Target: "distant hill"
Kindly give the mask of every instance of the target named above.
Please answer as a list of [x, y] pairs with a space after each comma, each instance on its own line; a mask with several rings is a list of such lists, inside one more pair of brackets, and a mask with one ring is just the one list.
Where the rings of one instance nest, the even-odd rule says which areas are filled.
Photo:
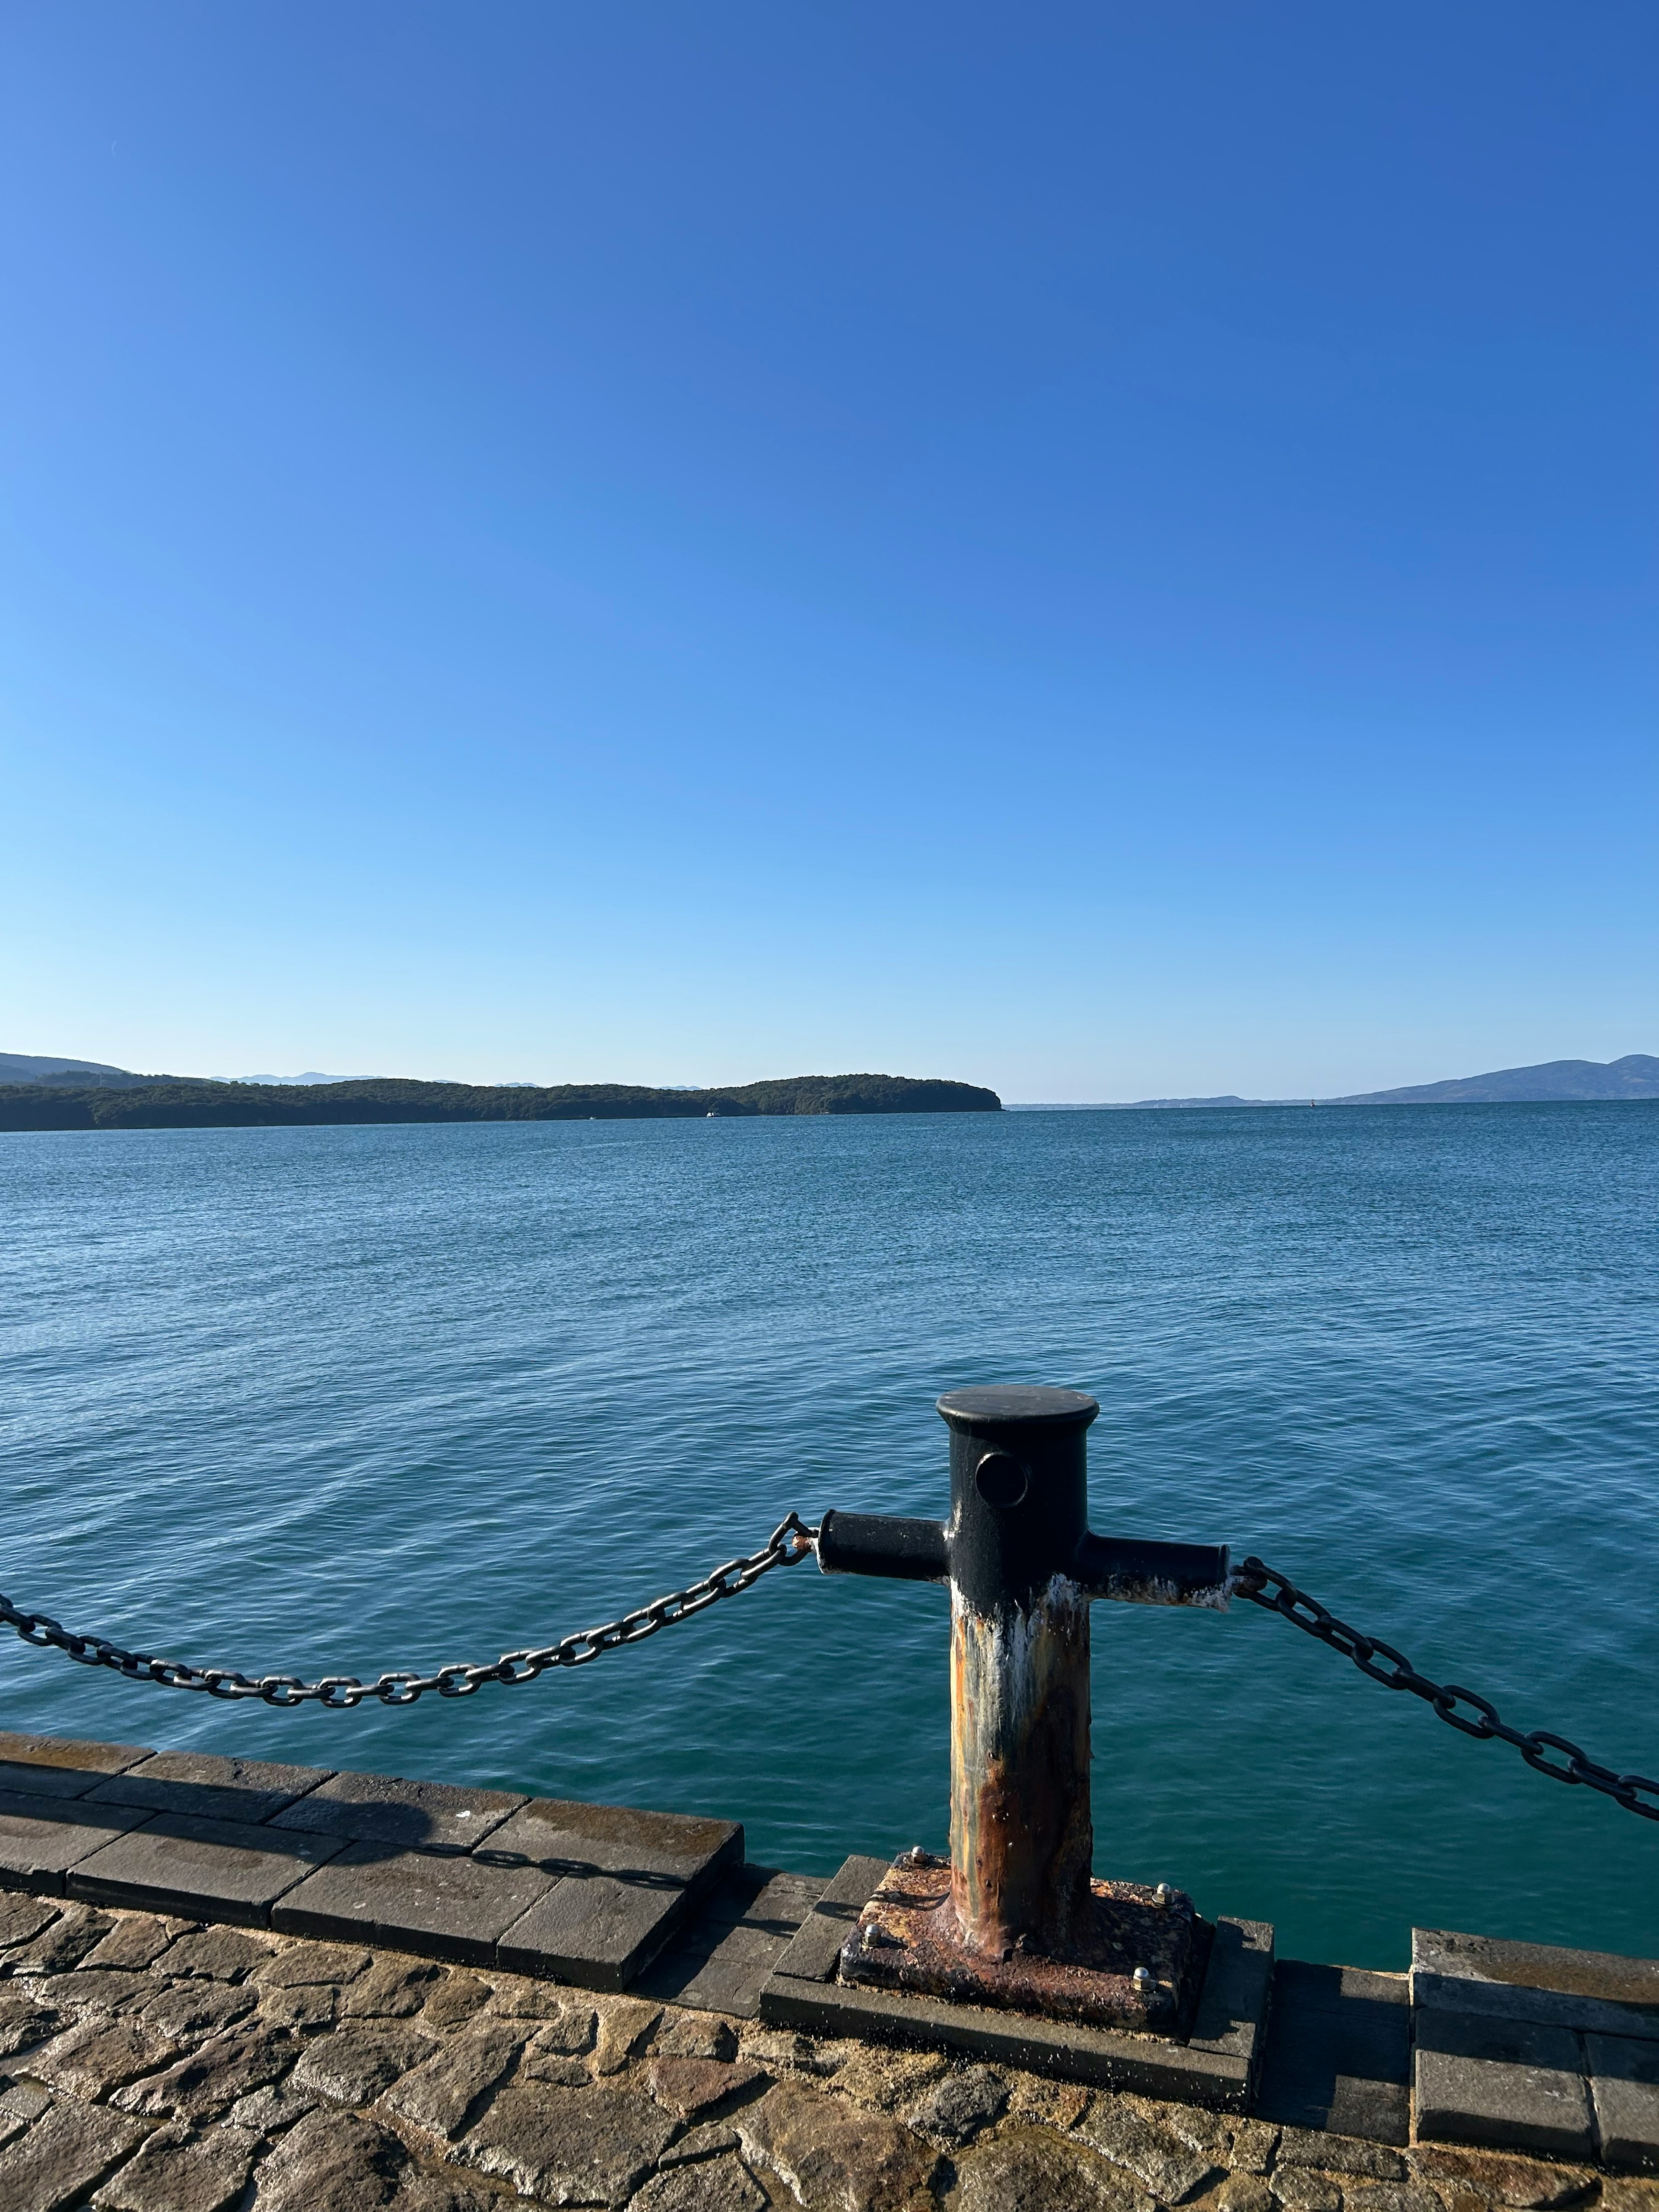
[[0, 1130], [54, 1130], [588, 1119], [742, 1117], [765, 1115], [1000, 1111], [996, 1092], [958, 1082], [872, 1074], [774, 1079], [742, 1086], [679, 1091], [615, 1085], [480, 1086], [388, 1078], [301, 1086], [140, 1077], [124, 1088], [99, 1080], [0, 1082]]
[[1149, 1098], [1131, 1103], [1136, 1109], [1225, 1108], [1289, 1102], [1280, 1102], [1249, 1099], [1231, 1094], [1208, 1097]]
[[55, 1086], [131, 1088], [156, 1083], [191, 1080], [185, 1079], [141, 1074], [106, 1064], [47, 1056], [0, 1053], [0, 1085], [9, 1086], [25, 1084], [42, 1084]]
[[1303, 1103], [1307, 1102], [1251, 1099], [1231, 1094], [1205, 1097], [1148, 1098], [1128, 1102], [1008, 1102], [1006, 1111], [1122, 1111], [1162, 1109], [1234, 1108], [1288, 1103]]
[[1130, 1102], [1103, 1102], [1094, 1106], [1048, 1106], [1015, 1102], [1008, 1110], [1131, 1110], [1224, 1109], [1306, 1105], [1534, 1103], [1659, 1099], [1659, 1058], [1637, 1054], [1607, 1063], [1567, 1060], [1421, 1085], [1315, 1100], [1305, 1097], [1268, 1099], [1228, 1096], [1148, 1098]]
[[1554, 1101], [1595, 1101], [1659, 1098], [1659, 1058], [1634, 1053], [1608, 1063], [1568, 1060], [1321, 1102], [1324, 1103], [1405, 1104], [1462, 1103], [1540, 1103]]

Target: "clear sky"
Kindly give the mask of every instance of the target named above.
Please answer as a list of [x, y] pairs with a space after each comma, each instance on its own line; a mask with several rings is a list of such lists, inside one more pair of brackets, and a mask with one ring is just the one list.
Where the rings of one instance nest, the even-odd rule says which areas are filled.
[[1655, 259], [1659, 17], [1650, 1], [1178, 0], [1003, 6], [744, 0], [9, 0], [0, 21], [0, 1047], [168, 1069], [695, 1082], [867, 1068], [984, 1080], [1012, 1099], [1339, 1092], [1552, 1057], [1659, 1050], [1655, 699]]

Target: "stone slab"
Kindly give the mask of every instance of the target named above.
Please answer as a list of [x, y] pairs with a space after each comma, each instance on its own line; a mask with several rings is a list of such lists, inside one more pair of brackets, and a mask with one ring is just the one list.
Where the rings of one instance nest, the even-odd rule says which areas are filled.
[[1399, 2146], [1407, 2143], [1410, 2130], [1411, 2017], [1407, 1976], [1281, 1960], [1274, 1966], [1266, 2045], [1254, 2112], [1267, 2121]]
[[0, 1887], [27, 1889], [39, 1893], [64, 1894], [67, 1869], [143, 1822], [149, 1816], [133, 1808], [85, 1807], [79, 1798], [0, 1792]]
[[343, 1771], [307, 1794], [304, 1801], [273, 1816], [271, 1825], [337, 1835], [353, 1843], [373, 1842], [404, 1849], [468, 1852], [527, 1801], [524, 1795]]
[[536, 1799], [513, 1814], [475, 1855], [482, 1864], [538, 1869], [552, 1884], [497, 1943], [497, 1963], [513, 1971], [605, 1990], [622, 1990], [663, 1947], [696, 1904], [742, 1859], [743, 1830], [732, 1822]]
[[742, 1825], [714, 1818], [655, 1813], [635, 1808], [545, 1799], [526, 1800], [489, 1837], [485, 1854], [495, 1860], [522, 1859], [552, 1875], [570, 1877], [610, 1875], [681, 1887], [743, 1860]]
[[141, 2123], [106, 2107], [66, 2100], [53, 2104], [27, 2132], [0, 2151], [0, 2201], [12, 2212], [59, 2212], [60, 2208], [81, 2207], [99, 2183], [137, 2149], [146, 2133]]
[[1544, 2156], [1589, 2160], [1595, 2153], [1591, 2108], [1577, 2035], [1564, 2027], [1433, 2009], [1415, 2014], [1414, 2100], [1417, 2139], [1524, 2151]]
[[878, 1990], [805, 1981], [774, 1974], [763, 1989], [759, 2016], [764, 2023], [818, 2033], [947, 2049], [1063, 2079], [1229, 2112], [1245, 2113], [1249, 2106], [1250, 2074], [1246, 2063], [1201, 2052], [1162, 2038], [1078, 2026]]
[[1602, 2163], [1617, 2171], [1659, 2174], [1659, 2047], [1651, 2041], [1590, 2033], [1584, 2038], [1597, 2136]]
[[248, 1823], [262, 1822], [329, 1779], [333, 1770], [224, 1757], [192, 1752], [166, 1751], [150, 1755], [88, 1793], [88, 1802], [131, 1806], [195, 1818]]
[[529, 1865], [494, 1866], [462, 1854], [416, 1850], [392, 1851], [375, 1843], [358, 1842], [342, 1849], [337, 1858], [304, 1881], [272, 1909], [270, 1925], [282, 1932], [326, 1940], [386, 1947], [469, 1965], [495, 1966], [498, 1940], [552, 1885], [553, 1878]]
[[153, 1755], [144, 1747], [0, 1730], [0, 1791], [46, 1796], [80, 1796], [106, 1778]]
[[621, 1991], [663, 1947], [686, 1915], [687, 1892], [641, 1888], [609, 1876], [557, 1879], [497, 1941], [495, 1963], [509, 1971], [595, 1989]]
[[1659, 2040], [1659, 1960], [1512, 1942], [1450, 1931], [1413, 1929], [1411, 1980], [1413, 2006], [1420, 2012], [1446, 2011]]
[[813, 1982], [833, 1978], [841, 1948], [857, 1923], [863, 1907], [889, 1871], [891, 1862], [856, 1855], [848, 1858], [824, 1888], [802, 1925], [777, 1963], [778, 1972]]
[[134, 1814], [143, 1823], [76, 1863], [67, 1876], [67, 1894], [89, 1901], [132, 1907], [185, 1917], [259, 1926], [268, 1925], [270, 1906], [283, 1895], [345, 1847], [337, 1837], [279, 1832], [258, 1824], [199, 1820], [180, 1814]]
[[848, 1860], [830, 1886], [837, 1892], [830, 1911], [815, 1911], [789, 1949], [800, 1964], [817, 1967], [828, 1952], [828, 1966], [810, 1975], [775, 1970], [762, 1988], [758, 2017], [769, 2025], [948, 2049], [1067, 2079], [1232, 2112], [1249, 2111], [1262, 2045], [1273, 1963], [1273, 1929], [1265, 1923], [1218, 1920], [1189, 2041], [1097, 2027], [834, 1982], [830, 1931], [849, 1907], [855, 1917], [888, 1863]]
[[1212, 1940], [1189, 2032], [1184, 2040], [1188, 2051], [1241, 2062], [1253, 2089], [1262, 2051], [1274, 1960], [1274, 1936], [1272, 1925], [1219, 1917], [1214, 1923]]
[[645, 1971], [634, 1986], [635, 1995], [696, 2010], [714, 2011], [747, 2020], [757, 2017], [761, 1990], [826, 1887], [822, 1880], [746, 1864], [729, 1874], [714, 1897]]

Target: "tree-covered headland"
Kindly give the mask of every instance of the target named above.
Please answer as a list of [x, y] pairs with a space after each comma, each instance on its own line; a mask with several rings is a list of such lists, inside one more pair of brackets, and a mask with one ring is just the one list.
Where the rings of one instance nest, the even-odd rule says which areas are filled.
[[686, 1091], [611, 1085], [486, 1086], [386, 1078], [301, 1086], [252, 1085], [158, 1077], [128, 1088], [40, 1081], [0, 1085], [0, 1130], [21, 1131], [501, 1121], [524, 1121], [999, 1111], [1002, 1103], [995, 1091], [962, 1083], [875, 1074], [776, 1079], [745, 1085]]

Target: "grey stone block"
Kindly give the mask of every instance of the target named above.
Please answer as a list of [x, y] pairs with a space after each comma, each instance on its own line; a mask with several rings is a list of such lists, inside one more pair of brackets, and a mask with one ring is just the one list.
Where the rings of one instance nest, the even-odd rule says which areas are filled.
[[736, 1823], [537, 1799], [512, 1814], [475, 1855], [481, 1864], [538, 1869], [554, 1884], [504, 1936], [498, 1945], [497, 1961], [506, 1968], [602, 1989], [622, 1990], [661, 1948], [696, 1903], [742, 1857], [743, 1831]]
[[1211, 2186], [1223, 2177], [1208, 2154], [1197, 2153], [1165, 2128], [1153, 2125], [1121, 2099], [1096, 2099], [1078, 2124], [1077, 2133], [1135, 2178], [1158, 2203], [1173, 2206]]
[[757, 2014], [762, 1988], [826, 1886], [820, 1878], [793, 1875], [746, 1865], [728, 1875], [720, 1890], [702, 1911], [645, 1971], [634, 1985], [636, 1994], [684, 2007], [752, 2020]]
[[273, 1818], [270, 1825], [339, 1836], [352, 1842], [370, 1842], [422, 1850], [470, 1851], [527, 1800], [521, 1795], [356, 1772], [339, 1772]]
[[182, 2127], [163, 2127], [148, 2137], [137, 2155], [104, 2185], [93, 2201], [99, 2212], [228, 2212], [243, 2197], [258, 2139], [242, 2130], [220, 2127], [199, 2136]]
[[1419, 2140], [1524, 2150], [1545, 2156], [1589, 2159], [1595, 2153], [1589, 2086], [1581, 2070], [1578, 2038], [1565, 2028], [1431, 2010], [1417, 2015], [1414, 2075], [1416, 2130]]
[[270, 1925], [283, 1932], [329, 1940], [376, 1944], [470, 1965], [494, 1965], [497, 1941], [552, 1884], [552, 1878], [532, 1867], [493, 1867], [468, 1856], [411, 1850], [390, 1852], [374, 1843], [357, 1843], [342, 1850], [339, 1857], [302, 1882], [272, 1909]]
[[81, 2204], [102, 2179], [131, 2156], [143, 2141], [145, 2131], [139, 2124], [108, 2108], [64, 2100], [53, 2105], [26, 2132], [0, 2151], [0, 2202], [15, 2212], [49, 2212]]
[[260, 2166], [258, 2183], [258, 2212], [371, 2212], [388, 2205], [398, 2191], [398, 2179], [409, 2162], [409, 2152], [392, 2130], [362, 2115], [324, 2108], [308, 2112], [279, 2140]]
[[1272, 1925], [1222, 1917], [1215, 1921], [1212, 1947], [1187, 2042], [1189, 2051], [1237, 2059], [1246, 2066], [1248, 2084], [1253, 2088], [1262, 2049], [1274, 1958], [1274, 1938]]
[[1591, 2033], [1585, 2039], [1597, 2136], [1603, 2163], [1618, 2171], [1659, 2174], [1659, 2046], [1653, 2042]]
[[208, 2040], [160, 2074], [145, 2077], [114, 2094], [121, 2110], [151, 2117], [171, 2115], [200, 2123], [222, 2116], [231, 2106], [279, 2078], [289, 2069], [301, 2046], [287, 2033], [255, 2027], [247, 2030], [238, 2028]]
[[437, 2039], [407, 2021], [367, 2021], [347, 2023], [307, 2041], [291, 2078], [295, 2087], [347, 2106], [368, 2105], [404, 2074], [433, 2057], [441, 2047]]
[[708, 1879], [743, 1859], [743, 1830], [739, 1824], [716, 1819], [663, 1814], [568, 1801], [536, 1799], [524, 1802], [490, 1837], [482, 1855], [499, 1863], [529, 1863], [550, 1875], [577, 1879], [611, 1875], [661, 1887], [683, 1887]]
[[606, 1990], [621, 1990], [662, 1947], [684, 1912], [683, 1898], [634, 1888], [607, 1877], [559, 1881], [499, 1938], [496, 1963], [510, 1971]]
[[970, 2151], [956, 2160], [959, 2185], [954, 2202], [957, 2212], [1156, 2212], [1152, 2203], [1121, 2167], [1078, 2142], [1034, 2128], [1007, 2131], [990, 2146]]
[[928, 2204], [941, 2163], [935, 2148], [889, 2116], [825, 2095], [795, 2079], [785, 2078], [761, 2098], [731, 2116], [750, 2162], [776, 2173], [795, 2201], [830, 2212], [893, 2212]]
[[89, 2100], [103, 2099], [112, 2090], [156, 2069], [178, 2054], [175, 2044], [158, 2031], [131, 2022], [95, 2017], [78, 2022], [29, 2057], [28, 2072], [58, 2089]]
[[79, 1798], [0, 1792], [0, 1887], [63, 1895], [66, 1871], [78, 1862], [137, 1826], [148, 1816], [131, 1808], [86, 1807]]
[[30, 1942], [50, 1926], [60, 1908], [21, 1892], [0, 1893], [0, 1951]]
[[1420, 2012], [1442, 2011], [1531, 2021], [1540, 2025], [1659, 2039], [1659, 1960], [1512, 1942], [1444, 1930], [1413, 1929], [1412, 2001]]
[[765, 2212], [770, 2200], [737, 2157], [714, 2154], [702, 2165], [678, 2163], [649, 2179], [634, 2201], [638, 2212]]
[[524, 2026], [487, 2017], [472, 2024], [442, 2044], [436, 2052], [403, 2077], [385, 2100], [391, 2109], [430, 2134], [451, 2139], [462, 2131], [484, 2097], [512, 2067], [526, 2038]]
[[266, 1826], [193, 1819], [174, 1814], [137, 1815], [145, 1823], [81, 1860], [67, 1875], [69, 1893], [83, 1899], [192, 1918], [266, 1925], [273, 1902], [344, 1847], [337, 1838], [323, 1835], [276, 1832]]
[[1403, 2183], [1409, 2177], [1406, 2159], [1395, 2148], [1325, 2131], [1314, 2132], [1294, 2127], [1281, 2128], [1273, 2160], [1273, 2188], [1277, 2194], [1290, 2172], [1340, 2174], [1376, 2183]]
[[277, 1954], [274, 1947], [262, 1938], [226, 1926], [210, 1926], [180, 1934], [161, 1960], [161, 1971], [170, 1977], [237, 1983], [271, 1962]]
[[48, 1796], [79, 1796], [107, 1778], [152, 1755], [143, 1747], [0, 1730], [0, 1790]]
[[644, 2096], [610, 2087], [553, 2088], [514, 2083], [501, 2092], [463, 2140], [457, 2155], [485, 2173], [508, 2181], [520, 2194], [553, 2203], [620, 2207], [641, 2186], [677, 2131], [677, 2124]]
[[1260, 2118], [1287, 2125], [1403, 2146], [1409, 2139], [1411, 2059], [1409, 1992], [1407, 1977], [1283, 1960], [1275, 1966], [1266, 2047], [1254, 2110]]
[[907, 2113], [908, 2125], [955, 2149], [965, 2146], [1000, 2118], [1010, 2100], [1006, 2080], [992, 2069], [972, 2065], [945, 2074]]
[[856, 1923], [863, 1907], [890, 1869], [891, 1862], [856, 1855], [846, 1860], [823, 1891], [778, 1962], [777, 1972], [808, 1981], [833, 1978], [840, 1950]]
[[260, 1823], [330, 1778], [332, 1770], [182, 1752], [155, 1753], [88, 1792], [88, 1802], [129, 1806], [208, 1820]]

